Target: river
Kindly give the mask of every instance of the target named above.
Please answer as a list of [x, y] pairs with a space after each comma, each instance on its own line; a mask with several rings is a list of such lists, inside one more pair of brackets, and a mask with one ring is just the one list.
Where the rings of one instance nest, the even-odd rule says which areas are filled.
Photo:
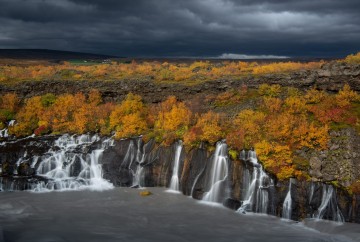
[[307, 220], [303, 223], [283, 220], [273, 216], [254, 214], [241, 214], [220, 206], [211, 206], [180, 194], [167, 193], [164, 188], [148, 188], [154, 194], [144, 197], [139, 194], [141, 190], [129, 188], [116, 188], [111, 190], [101, 191], [75, 191], [36, 193], [30, 192], [6, 192], [0, 193], [0, 241], [12, 242], [18, 241], [30, 242], [97, 241], [129, 241], [133, 242], [156, 241], [172, 242], [199, 241], [215, 242], [230, 241], [268, 241], [284, 242], [309, 241], [360, 241], [360, 224], [337, 224], [333, 222], [316, 222], [312, 220]]

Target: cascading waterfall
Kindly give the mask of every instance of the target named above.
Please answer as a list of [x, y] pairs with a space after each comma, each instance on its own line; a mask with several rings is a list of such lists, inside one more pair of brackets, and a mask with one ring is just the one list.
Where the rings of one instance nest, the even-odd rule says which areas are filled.
[[289, 190], [286, 196], [283, 204], [282, 213], [282, 218], [287, 219], [291, 219], [292, 211], [292, 202], [291, 191], [292, 185], [292, 181], [290, 178], [289, 183]]
[[140, 163], [137, 166], [135, 173], [133, 173], [133, 182], [132, 187], [137, 187], [141, 188], [143, 185], [143, 168], [144, 170], [143, 165], [142, 167]]
[[[137, 148], [136, 152], [135, 157], [133, 157], [132, 156], [131, 162], [129, 166], [130, 171], [131, 170], [133, 177], [132, 187], [142, 187], [144, 183], [144, 169], [143, 165], [145, 160], [145, 152], [142, 152], [141, 149], [141, 139], [138, 139], [137, 142]], [[135, 173], [131, 167], [134, 161], [137, 163], [136, 164], [136, 168]], [[129, 148], [133, 150], [134, 148], [134, 143], [132, 143]], [[134, 158], [136, 159], [134, 160], [133, 158]]]
[[171, 179], [170, 184], [169, 186], [170, 190], [177, 191], [179, 191], [179, 177], [178, 175], [179, 171], [180, 159], [182, 148], [183, 148], [182, 141], [178, 141], [177, 145], [176, 146], [175, 158], [173, 164], [173, 170]]
[[9, 136], [8, 132], [8, 128], [12, 126], [14, 126], [15, 122], [15, 120], [10, 120], [7, 125], [8, 126], [0, 130], [0, 138], [7, 138]]
[[[38, 192], [58, 190], [80, 190], [84, 189], [97, 190], [105, 190], [113, 188], [112, 184], [102, 178], [102, 168], [99, 161], [104, 150], [103, 148], [110, 144], [102, 144], [102, 148], [93, 150], [90, 153], [88, 152], [89, 146], [100, 140], [98, 136], [83, 135], [76, 137], [67, 135], [63, 135], [55, 141], [55, 149], [50, 149], [46, 157], [42, 157], [39, 165], [37, 169], [37, 174], [47, 179], [47, 182], [41, 182], [33, 186], [33, 191]], [[40, 158], [37, 156], [36, 161]]]
[[213, 202], [220, 202], [221, 196], [221, 186], [226, 180], [228, 176], [228, 165], [227, 146], [225, 142], [221, 141], [216, 144], [216, 149], [212, 161], [210, 173], [210, 179], [207, 184], [210, 184], [210, 190], [204, 194], [202, 201]]
[[324, 185], [323, 188], [322, 198], [321, 203], [315, 216], [315, 218], [319, 219], [323, 219], [323, 218], [327, 219], [331, 219], [337, 222], [345, 222], [344, 218], [338, 206], [335, 192], [333, 186], [329, 185]]
[[[269, 195], [268, 189], [273, 183], [272, 179], [265, 173], [262, 167], [258, 162], [257, 157], [255, 151], [249, 151], [248, 154], [247, 160], [251, 163], [253, 167], [253, 171], [251, 177], [249, 170], [246, 171], [244, 177], [242, 200], [242, 205], [237, 211], [243, 213], [247, 212], [268, 213]], [[242, 152], [240, 154], [243, 158], [246, 155]]]

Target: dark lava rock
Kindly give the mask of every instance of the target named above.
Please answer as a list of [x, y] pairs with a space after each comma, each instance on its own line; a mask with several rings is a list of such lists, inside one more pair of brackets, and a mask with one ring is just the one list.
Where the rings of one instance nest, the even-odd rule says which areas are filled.
[[224, 206], [233, 210], [238, 210], [241, 206], [241, 202], [237, 200], [230, 198], [228, 198], [224, 200], [223, 204]]
[[17, 171], [19, 176], [31, 176], [35, 174], [35, 170], [32, 168], [31, 167], [29, 163], [25, 162], [23, 163], [22, 163], [18, 166]]

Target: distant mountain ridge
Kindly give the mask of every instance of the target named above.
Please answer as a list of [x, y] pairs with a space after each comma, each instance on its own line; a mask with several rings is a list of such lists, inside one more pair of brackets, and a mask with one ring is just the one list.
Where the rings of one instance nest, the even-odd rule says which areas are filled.
[[57, 60], [80, 59], [99, 59], [116, 58], [116, 56], [97, 54], [77, 52], [67, 51], [56, 50], [44, 49], [0, 49], [0, 59], [27, 59], [50, 60]]

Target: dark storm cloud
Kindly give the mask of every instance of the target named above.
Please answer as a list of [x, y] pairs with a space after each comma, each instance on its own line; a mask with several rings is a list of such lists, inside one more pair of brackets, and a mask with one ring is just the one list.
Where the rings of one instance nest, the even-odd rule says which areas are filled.
[[237, 1], [223, 0], [184, 0], [180, 1], [164, 0], [61, 0], [0, 0], [0, 48], [42, 48], [72, 50], [130, 56], [219, 56], [223, 54], [269, 55], [290, 56], [305, 56], [309, 55], [332, 56], [343, 55], [360, 50], [360, 1], [356, 0], [305, 0], [301, 1], [293, 0], [286, 1], [244, 0]]

